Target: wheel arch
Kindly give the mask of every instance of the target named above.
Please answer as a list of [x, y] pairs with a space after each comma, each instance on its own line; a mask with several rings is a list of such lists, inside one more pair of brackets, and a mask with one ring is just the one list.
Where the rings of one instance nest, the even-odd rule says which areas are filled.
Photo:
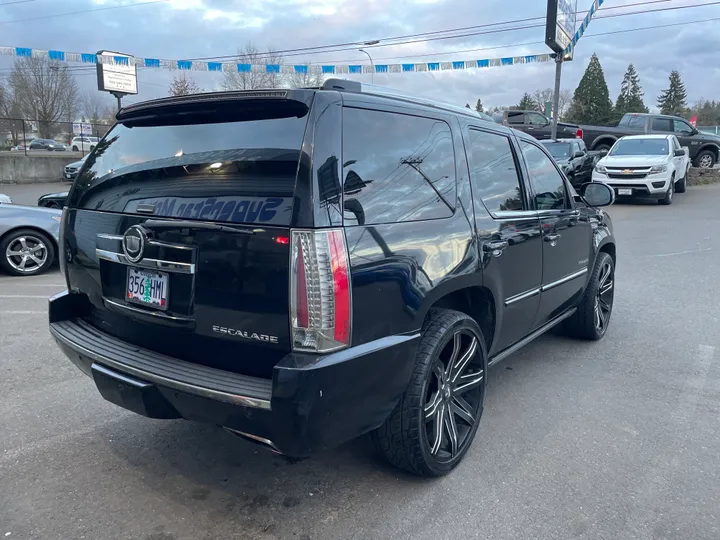
[[602, 144], [607, 144], [611, 147], [618, 139], [617, 137], [610, 135], [601, 135], [595, 139], [592, 143], [591, 150], [596, 150], [597, 147]]
[[706, 151], [710, 151], [714, 154], [716, 163], [720, 160], [720, 148], [716, 145], [711, 143], [707, 143], [699, 148], [696, 154], [695, 153], [696, 157], [700, 152]]
[[426, 297], [422, 308], [418, 313], [418, 328], [422, 326], [431, 309], [450, 309], [464, 313], [474, 319], [479, 325], [485, 339], [486, 350], [489, 352], [495, 339], [496, 323], [498, 317], [496, 300], [491, 290], [471, 278], [473, 276], [464, 276], [432, 290]]

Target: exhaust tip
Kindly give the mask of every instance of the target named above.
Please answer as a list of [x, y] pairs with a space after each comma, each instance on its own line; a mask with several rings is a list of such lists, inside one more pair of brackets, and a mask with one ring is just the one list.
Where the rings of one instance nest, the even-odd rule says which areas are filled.
[[268, 449], [274, 453], [278, 455], [283, 455], [279, 449], [273, 442], [268, 439], [226, 427], [222, 427], [229, 433], [236, 436], [248, 441], [258, 444]]

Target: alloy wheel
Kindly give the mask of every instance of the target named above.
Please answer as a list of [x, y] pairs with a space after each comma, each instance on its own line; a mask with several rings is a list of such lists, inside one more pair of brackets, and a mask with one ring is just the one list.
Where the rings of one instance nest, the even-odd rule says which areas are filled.
[[699, 167], [702, 168], [710, 168], [712, 165], [712, 156], [708, 154], [705, 154], [700, 158], [699, 163]]
[[36, 272], [46, 263], [48, 255], [48, 250], [43, 240], [38, 237], [30, 235], [24, 235], [16, 238], [8, 244], [5, 255], [6, 259], [10, 266], [19, 272], [29, 274]]
[[595, 316], [595, 326], [597, 331], [602, 335], [606, 331], [610, 318], [614, 296], [614, 279], [611, 261], [606, 261], [601, 268], [594, 308]]
[[460, 329], [455, 332], [433, 364], [425, 395], [424, 416], [428, 445], [431, 453], [439, 462], [448, 462], [463, 452], [467, 444], [471, 442], [473, 430], [480, 417], [484, 395], [484, 366], [478, 336], [468, 329]]

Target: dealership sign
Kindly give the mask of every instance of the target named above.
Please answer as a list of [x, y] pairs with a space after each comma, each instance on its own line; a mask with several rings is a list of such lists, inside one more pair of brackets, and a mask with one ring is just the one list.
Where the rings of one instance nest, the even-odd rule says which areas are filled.
[[137, 84], [137, 74], [134, 57], [125, 54], [108, 51], [98, 51], [97, 56], [98, 60], [97, 67], [97, 72], [98, 90], [110, 92], [116, 94], [125, 95], [138, 93]]
[[576, 3], [571, 0], [548, 0], [547, 10], [545, 43], [556, 53], [563, 53], [572, 42], [573, 37], [575, 33], [576, 21]]
[[72, 126], [73, 134], [78, 135], [93, 135], [93, 130], [92, 125], [88, 123], [77, 122], [73, 122]]

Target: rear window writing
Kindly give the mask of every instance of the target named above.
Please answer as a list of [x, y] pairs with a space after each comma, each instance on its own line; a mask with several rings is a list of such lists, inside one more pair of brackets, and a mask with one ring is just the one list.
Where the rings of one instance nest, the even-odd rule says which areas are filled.
[[287, 226], [291, 221], [293, 197], [307, 115], [300, 117], [259, 119], [240, 121], [175, 125], [116, 125], [87, 159], [87, 164], [71, 192], [70, 206], [94, 210], [162, 217]]

